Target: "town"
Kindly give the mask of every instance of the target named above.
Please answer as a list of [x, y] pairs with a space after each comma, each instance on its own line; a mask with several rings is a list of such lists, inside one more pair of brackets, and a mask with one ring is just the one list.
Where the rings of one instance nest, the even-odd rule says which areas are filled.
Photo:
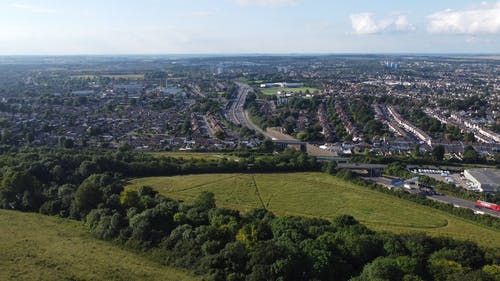
[[21, 0], [0, 2], [0, 280], [229, 281], [500, 281], [500, 0], [470, 1], [333, 1], [321, 0], [101, 1]]
[[19, 58], [4, 58], [0, 65], [2, 71], [0, 114], [2, 130], [1, 143], [8, 144], [82, 146], [116, 148], [127, 146], [134, 149], [157, 151], [168, 150], [227, 151], [257, 147], [271, 130], [273, 140], [294, 139], [307, 142], [318, 149], [317, 156], [348, 156], [360, 153], [379, 155], [409, 154], [415, 151], [426, 152], [442, 145], [448, 158], [462, 160], [467, 147], [472, 147], [479, 157], [492, 158], [500, 152], [500, 83], [497, 75], [500, 65], [499, 61], [476, 58], [379, 56], [351, 58], [347, 56], [293, 57], [256, 57], [191, 58], [134, 58], [121, 61], [111, 58], [86, 59], [84, 70], [80, 65], [82, 58], [72, 57], [40, 61], [30, 60], [27, 65]]

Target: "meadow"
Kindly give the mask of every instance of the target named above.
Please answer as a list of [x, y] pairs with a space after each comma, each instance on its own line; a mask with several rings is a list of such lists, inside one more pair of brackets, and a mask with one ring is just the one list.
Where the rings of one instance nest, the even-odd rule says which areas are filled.
[[164, 266], [150, 260], [140, 254], [122, 248], [112, 243], [96, 239], [91, 236], [81, 222], [46, 216], [34, 213], [24, 213], [17, 211], [0, 210], [0, 280], [140, 280], [181, 280], [190, 281], [199, 279], [184, 271]]
[[170, 157], [178, 159], [186, 159], [201, 160], [199, 159], [212, 160], [226, 159], [235, 160], [239, 158], [237, 157], [232, 155], [220, 153], [200, 152], [170, 152], [166, 151], [168, 152], [151, 152], [150, 154], [156, 157]]
[[342, 214], [349, 214], [372, 229], [382, 231], [389, 231], [397, 233], [417, 231], [425, 232], [430, 235], [451, 237], [462, 240], [472, 240], [483, 246], [500, 247], [500, 233], [496, 230], [484, 227], [475, 223], [433, 208], [421, 205], [362, 187], [322, 173], [314, 172], [306, 173], [237, 174], [215, 174], [144, 178], [134, 179], [129, 182], [129, 186], [136, 188], [145, 185], [151, 186], [167, 197], [183, 200], [190, 200], [203, 191], [209, 191], [214, 193], [218, 207], [232, 208], [245, 212], [251, 209], [264, 207], [278, 215], [294, 215], [325, 218], [329, 219]]
[[109, 74], [104, 75], [77, 75], [71, 76], [71, 78], [80, 79], [94, 79], [100, 77], [115, 79], [130, 79], [139, 80], [144, 79], [144, 74]]
[[298, 87], [296, 88], [264, 88], [260, 89], [261, 91], [264, 95], [276, 95], [278, 91], [285, 92], [293, 93], [306, 92], [307, 90], [311, 93], [312, 93], [320, 90], [316, 88], [306, 87]]

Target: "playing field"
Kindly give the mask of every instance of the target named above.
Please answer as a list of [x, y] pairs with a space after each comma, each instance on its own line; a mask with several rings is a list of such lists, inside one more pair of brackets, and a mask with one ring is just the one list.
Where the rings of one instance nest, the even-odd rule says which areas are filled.
[[0, 280], [140, 280], [198, 280], [197, 278], [183, 271], [163, 266], [147, 259], [139, 254], [123, 249], [109, 242], [98, 240], [90, 236], [81, 222], [68, 220], [31, 213], [23, 213], [15, 211], [0, 210]]
[[500, 232], [495, 230], [484, 227], [441, 211], [352, 184], [322, 173], [280, 173], [278, 174], [216, 174], [143, 178], [131, 180], [129, 186], [138, 187], [144, 185], [154, 186], [160, 193], [172, 198], [188, 200], [194, 197], [202, 191], [210, 191], [215, 194], [218, 206], [237, 209], [243, 212], [255, 208], [264, 206], [278, 215], [288, 215], [317, 216], [329, 219], [341, 214], [349, 214], [371, 228], [377, 230], [385, 230], [394, 232], [423, 231], [432, 235], [442, 235], [464, 240], [469, 239], [486, 246], [500, 246]]
[[144, 74], [116, 74], [114, 75], [77, 75], [71, 76], [71, 78], [80, 79], [94, 79], [100, 77], [110, 78], [115, 79], [127, 79], [140, 80], [144, 79]]
[[307, 90], [311, 93], [313, 93], [318, 91], [320, 90], [316, 88], [306, 87], [298, 87], [296, 88], [262, 88], [260, 89], [264, 95], [276, 95], [278, 91], [292, 93], [297, 93], [301, 92], [305, 93]]
[[227, 158], [225, 159], [233, 160], [238, 159], [238, 157], [231, 155], [219, 153], [213, 153], [207, 152], [209, 153], [201, 152], [179, 152], [175, 151], [177, 152], [151, 152], [150, 154], [157, 157], [170, 157], [180, 159], [198, 159], [215, 160], [222, 159]]

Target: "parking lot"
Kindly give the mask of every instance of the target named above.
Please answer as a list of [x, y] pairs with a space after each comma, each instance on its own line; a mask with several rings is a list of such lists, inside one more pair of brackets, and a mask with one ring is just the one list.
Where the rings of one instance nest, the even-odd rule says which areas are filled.
[[452, 183], [460, 187], [464, 188], [468, 190], [474, 190], [474, 189], [470, 182], [464, 177], [462, 173], [447, 171], [449, 170], [429, 169], [414, 169], [410, 171], [416, 174], [428, 176], [445, 183]]

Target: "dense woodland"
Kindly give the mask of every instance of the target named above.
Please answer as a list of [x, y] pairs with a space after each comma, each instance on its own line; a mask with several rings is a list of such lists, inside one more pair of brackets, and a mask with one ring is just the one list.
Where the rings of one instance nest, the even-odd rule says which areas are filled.
[[[124, 181], [127, 177], [209, 172], [248, 171], [319, 170], [315, 159], [291, 150], [276, 154], [251, 155], [238, 161], [158, 158], [125, 150], [112, 152], [71, 150], [67, 149], [43, 150], [28, 150], [4, 153], [0, 158], [1, 171], [0, 204], [2, 208], [29, 211], [81, 220], [96, 237], [122, 244], [134, 250], [144, 251], [147, 256], [162, 263], [185, 268], [203, 276], [205, 280], [498, 280], [500, 272], [500, 258], [498, 249], [484, 249], [471, 242], [456, 241], [448, 238], [432, 238], [422, 234], [406, 234], [400, 235], [371, 231], [348, 214], [329, 221], [315, 218], [295, 217], [278, 217], [264, 209], [258, 209], [242, 214], [237, 211], [216, 207], [213, 193], [202, 193], [195, 201], [183, 202], [166, 198], [147, 186], [136, 189], [124, 189]], [[347, 171], [337, 171], [334, 164], [323, 168], [331, 174], [347, 179], [354, 179]]]

